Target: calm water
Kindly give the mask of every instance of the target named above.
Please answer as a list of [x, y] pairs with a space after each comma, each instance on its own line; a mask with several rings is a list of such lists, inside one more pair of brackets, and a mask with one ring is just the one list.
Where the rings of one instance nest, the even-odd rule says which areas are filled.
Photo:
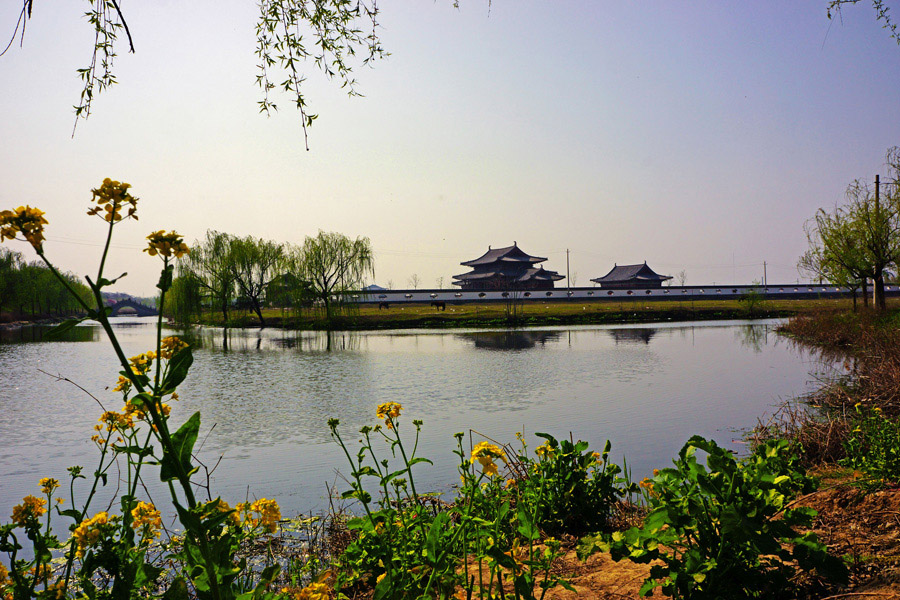
[[[637, 479], [668, 463], [690, 434], [703, 434], [740, 450], [740, 429], [752, 426], [779, 402], [807, 391], [816, 365], [811, 357], [774, 334], [774, 322], [731, 322], [535, 329], [511, 331], [408, 331], [323, 334], [273, 330], [231, 332], [227, 351], [219, 330], [197, 329], [186, 335], [195, 345], [195, 361], [172, 416], [177, 424], [198, 409], [203, 415], [201, 459], [210, 466], [223, 457], [213, 476], [213, 489], [231, 502], [261, 496], [278, 498], [286, 515], [327, 507], [325, 482], [347, 489], [336, 473], [348, 471], [342, 452], [329, 436], [326, 420], [337, 416], [347, 440], [362, 426], [374, 423], [375, 405], [389, 400], [403, 403], [406, 431], [415, 417], [426, 421], [419, 453], [434, 460], [435, 466], [420, 465], [417, 488], [446, 490], [456, 480], [453, 432], [473, 430], [500, 441], [512, 441], [516, 431], [540, 431], [587, 440], [595, 447], [611, 438], [617, 463], [624, 453]], [[110, 409], [121, 409], [120, 395], [111, 392], [118, 368], [108, 344], [98, 327], [79, 327], [68, 341], [42, 342], [37, 328], [5, 333], [0, 340], [0, 515], [7, 515], [24, 494], [36, 493], [38, 478], [51, 475], [65, 481], [65, 467], [79, 463], [91, 471], [98, 456], [89, 439], [101, 409], [87, 393], [50, 375], [66, 377], [84, 388]], [[128, 356], [151, 349], [155, 338], [151, 320], [129, 319], [116, 324]], [[162, 501], [161, 485], [150, 482], [150, 491]]]

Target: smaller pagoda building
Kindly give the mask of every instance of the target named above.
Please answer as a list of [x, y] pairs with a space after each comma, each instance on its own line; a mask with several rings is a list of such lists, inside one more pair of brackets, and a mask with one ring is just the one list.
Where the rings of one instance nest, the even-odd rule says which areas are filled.
[[529, 255], [521, 250], [515, 242], [512, 246], [494, 249], [489, 246], [488, 251], [479, 258], [461, 263], [461, 265], [473, 268], [469, 272], [453, 276], [453, 285], [459, 286], [464, 290], [549, 290], [554, 288], [554, 282], [565, 278], [554, 271], [545, 270], [542, 266], [535, 266], [548, 259]]
[[663, 282], [672, 279], [672, 277], [658, 274], [651, 269], [645, 260], [644, 264], [615, 266], [607, 275], [590, 280], [599, 284], [602, 289], [637, 289], [660, 288]]

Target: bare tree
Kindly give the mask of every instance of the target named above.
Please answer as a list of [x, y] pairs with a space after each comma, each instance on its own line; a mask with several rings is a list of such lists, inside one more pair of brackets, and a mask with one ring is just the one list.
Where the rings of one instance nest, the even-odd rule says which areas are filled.
[[679, 286], [684, 286], [687, 278], [685, 270], [682, 270], [675, 275], [675, 279], [679, 282]]
[[408, 283], [411, 288], [416, 289], [417, 289], [419, 284], [420, 284], [420, 279], [418, 275], [414, 273], [409, 278]]

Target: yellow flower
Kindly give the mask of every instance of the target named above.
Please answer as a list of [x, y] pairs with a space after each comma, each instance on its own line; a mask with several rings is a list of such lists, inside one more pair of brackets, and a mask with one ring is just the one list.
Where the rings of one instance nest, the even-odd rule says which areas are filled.
[[155, 351], [148, 351], [148, 352], [134, 356], [129, 359], [133, 372], [140, 375], [147, 373], [151, 367], [153, 362], [157, 357]]
[[0, 562], [0, 590], [2, 590], [10, 581], [9, 577], [9, 573], [6, 567]]
[[146, 237], [149, 240], [148, 247], [143, 250], [151, 256], [160, 255], [167, 258], [174, 255], [177, 258], [189, 253], [189, 247], [185, 244], [181, 235], [174, 231], [168, 232], [161, 230], [150, 234]]
[[43, 493], [47, 495], [52, 494], [55, 489], [59, 487], [59, 481], [54, 478], [43, 478], [39, 481], [39, 485], [41, 485]]
[[20, 526], [25, 526], [30, 522], [35, 520], [46, 513], [46, 500], [29, 495], [23, 498], [22, 504], [17, 505], [13, 508], [13, 512], [11, 518], [13, 522]]
[[102, 414], [99, 421], [106, 425], [106, 430], [110, 432], [115, 430], [122, 431], [135, 427], [130, 413], [122, 414], [112, 411], [108, 411]]
[[277, 522], [281, 520], [281, 515], [280, 510], [276, 501], [262, 498], [250, 504], [250, 511], [255, 512], [260, 515], [258, 520], [253, 521], [253, 526], [260, 525], [269, 533], [274, 533], [277, 528]]
[[376, 579], [376, 585], [380, 583], [386, 576], [386, 573], [381, 573]]
[[34, 249], [41, 253], [44, 239], [43, 226], [49, 222], [43, 217], [44, 211], [26, 205], [10, 210], [0, 211], [0, 243], [7, 239], [15, 239], [17, 233], [21, 233]]
[[85, 550], [96, 544], [100, 537], [101, 531], [101, 527], [107, 524], [110, 519], [106, 511], [98, 513], [89, 519], [84, 521], [74, 530], [73, 534], [76, 544], [76, 557], [83, 558]]
[[552, 457], [555, 453], [554, 449], [550, 446], [548, 442], [545, 443], [535, 448], [535, 452], [539, 458], [547, 458]]
[[61, 497], [57, 497], [55, 500], [55, 502], [59, 505], [60, 505], [64, 504], [65, 500], [65, 499]]
[[328, 600], [331, 598], [328, 586], [323, 583], [312, 583], [301, 589], [295, 586], [285, 587], [281, 589], [281, 593], [286, 595], [291, 600]]
[[122, 218], [121, 210], [127, 205], [129, 208], [125, 218], [133, 218], [137, 221], [136, 208], [138, 198], [132, 196], [127, 190], [132, 186], [127, 183], [116, 181], [106, 178], [100, 187], [92, 190], [92, 201], [98, 205], [88, 210], [88, 215], [99, 215], [102, 209], [105, 214], [101, 217], [108, 222], [119, 222]]
[[484, 474], [492, 477], [498, 474], [498, 469], [493, 460], [500, 458], [504, 463], [508, 463], [504, 452], [497, 446], [486, 441], [477, 443], [472, 452], [471, 463], [474, 464], [477, 460], [481, 465]]
[[160, 511], [158, 511], [152, 503], [146, 503], [140, 500], [137, 505], [131, 512], [133, 520], [131, 527], [137, 530], [144, 527], [148, 528], [148, 535], [155, 537], [159, 537], [162, 526]]
[[160, 354], [161, 358], [168, 360], [172, 358], [172, 356], [187, 347], [189, 345], [176, 336], [171, 336], [162, 339], [161, 342]]
[[388, 402], [378, 405], [376, 413], [376, 417], [384, 420], [388, 429], [393, 429], [393, 420], [399, 417], [402, 409], [402, 405], [395, 402]]
[[118, 376], [117, 385], [113, 389], [113, 391], [118, 392], [122, 392], [127, 394], [131, 387], [131, 381], [127, 378], [122, 375]]

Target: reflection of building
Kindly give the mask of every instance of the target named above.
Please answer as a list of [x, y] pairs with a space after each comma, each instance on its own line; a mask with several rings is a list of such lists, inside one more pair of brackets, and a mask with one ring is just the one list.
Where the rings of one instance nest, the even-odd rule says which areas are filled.
[[657, 329], [651, 328], [625, 328], [623, 329], [612, 329], [608, 330], [610, 334], [617, 344], [623, 343], [640, 344], [638, 343], [648, 344], [652, 338], [657, 333]]
[[554, 282], [565, 278], [556, 272], [534, 266], [548, 259], [529, 255], [521, 250], [514, 241], [513, 246], [489, 250], [479, 258], [460, 263], [464, 266], [473, 267], [471, 272], [453, 276], [453, 285], [458, 285], [464, 290], [507, 289], [538, 290], [554, 289]]
[[644, 264], [616, 266], [606, 275], [590, 281], [600, 284], [601, 288], [614, 289], [622, 289], [629, 288], [633, 289], [660, 288], [664, 281], [672, 279], [672, 276], [659, 275], [650, 268], [645, 260]]
[[458, 334], [459, 338], [473, 341], [475, 348], [491, 350], [521, 350], [533, 348], [539, 344], [543, 347], [546, 343], [557, 341], [562, 333], [558, 331], [500, 331], [496, 332], [481, 332], [469, 334]]

